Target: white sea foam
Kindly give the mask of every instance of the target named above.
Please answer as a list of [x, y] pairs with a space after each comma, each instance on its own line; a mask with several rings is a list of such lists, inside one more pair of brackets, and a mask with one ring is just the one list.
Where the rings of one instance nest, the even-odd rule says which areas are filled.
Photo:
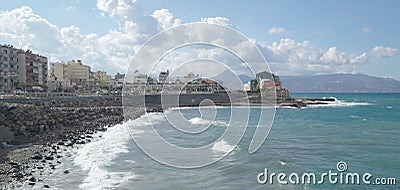
[[202, 106], [200, 107], [173, 107], [168, 109], [167, 111], [169, 110], [173, 111], [180, 110], [197, 109], [201, 108], [204, 109], [202, 108], [211, 109], [224, 109], [228, 107], [224, 106]]
[[212, 124], [214, 125], [226, 127], [230, 125], [229, 124], [223, 121], [217, 121], [219, 120], [213, 121], [209, 120], [198, 117], [193, 117], [195, 118], [192, 118], [188, 121], [193, 125], [207, 125]]
[[[308, 108], [312, 108], [327, 107], [342, 107], [359, 106], [364, 106], [373, 105], [373, 104], [366, 102], [350, 102], [338, 100], [337, 98], [333, 97], [328, 97], [336, 100], [334, 101], [324, 101], [320, 103], [325, 103], [323, 104], [307, 105]], [[327, 98], [325, 97], [324, 97], [322, 98]]]
[[114, 159], [121, 153], [128, 153], [128, 147], [127, 143], [130, 137], [128, 132], [124, 125], [116, 125], [108, 130], [102, 134], [102, 138], [96, 140], [81, 147], [77, 152], [77, 154], [74, 160], [74, 163], [82, 168], [82, 170], [88, 172], [88, 176], [84, 179], [83, 183], [79, 187], [83, 189], [100, 189], [109, 188], [117, 186], [123, 182], [136, 177], [133, 172], [112, 172], [107, 170], [106, 167], [112, 164], [113, 159]]
[[222, 140], [215, 143], [214, 144], [212, 148], [211, 149], [211, 150], [225, 153], [230, 152], [234, 149], [235, 149], [236, 146], [231, 145], [227, 143], [223, 138]]
[[212, 121], [204, 119], [199, 117], [194, 117], [196, 118], [192, 118], [188, 121], [193, 125], [207, 125], [211, 124]]

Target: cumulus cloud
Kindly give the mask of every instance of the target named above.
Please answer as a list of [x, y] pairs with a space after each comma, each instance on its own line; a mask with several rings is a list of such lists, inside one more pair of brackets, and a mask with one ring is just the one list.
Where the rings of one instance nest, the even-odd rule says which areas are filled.
[[281, 75], [306, 74], [312, 74], [335, 73], [340, 72], [342, 73], [354, 71], [354, 66], [358, 64], [365, 64], [369, 62], [369, 58], [370, 56], [368, 52], [364, 52], [360, 54], [352, 53], [348, 55], [345, 52], [341, 51], [336, 47], [331, 47], [326, 50], [321, 49], [314, 46], [308, 41], [298, 42], [292, 39], [286, 38], [282, 38], [279, 42], [275, 42], [270, 45], [262, 46], [264, 45], [259, 45], [259, 46], [266, 58], [270, 63], [271, 69], [275, 72]]
[[161, 9], [159, 10], [155, 10], [151, 16], [155, 18], [158, 22], [158, 26], [163, 30], [168, 29], [168, 28], [180, 25], [182, 21], [180, 19], [176, 19], [170, 11], [166, 9]]
[[352, 54], [350, 57], [350, 61], [349, 59], [350, 64], [361, 64], [368, 63], [369, 61], [369, 56], [368, 54], [364, 52], [365, 53], [363, 53], [360, 55]]
[[4, 43], [9, 43], [19, 47], [38, 49], [44, 52], [52, 51], [61, 47], [60, 37], [58, 29], [55, 25], [51, 24], [45, 19], [33, 13], [33, 11], [30, 7], [22, 6], [23, 7], [8, 11], [0, 12], [0, 40]]
[[118, 21], [123, 23], [128, 21], [136, 23], [138, 32], [142, 34], [146, 38], [150, 37], [158, 32], [158, 22], [154, 17], [147, 15], [146, 16], [136, 0], [97, 0], [97, 7], [103, 14], [107, 14]]
[[[52, 60], [82, 59], [84, 63], [93, 66], [93, 70], [105, 70], [113, 73], [125, 71], [137, 51], [145, 41], [155, 34], [168, 28], [180, 25], [182, 21], [174, 16], [168, 9], [155, 10], [151, 15], [145, 15], [135, 0], [97, 0], [97, 7], [104, 15], [113, 18], [119, 27], [110, 29], [108, 33], [103, 35], [82, 33], [78, 26], [57, 27], [38, 15], [30, 8], [25, 6], [9, 11], [0, 12], [0, 42], [9, 44], [26, 49], [30, 49], [47, 56]], [[161, 44], [166, 45], [172, 43], [190, 41], [210, 41], [216, 44], [229, 47], [234, 51], [240, 52], [246, 60], [259, 61], [254, 59], [254, 43], [269, 62], [273, 71], [281, 75], [327, 73], [352, 71], [355, 65], [368, 63], [371, 58], [389, 57], [397, 55], [397, 48], [379, 46], [373, 47], [369, 52], [355, 53], [346, 53], [335, 47], [331, 47], [325, 50], [317, 47], [307, 41], [297, 41], [293, 39], [285, 38], [271, 44], [264, 45], [258, 44], [255, 39], [245, 40], [236, 40], [230, 32], [224, 32], [224, 38], [220, 37], [216, 31], [210, 30], [196, 30], [172, 35]], [[217, 48], [199, 48], [192, 51], [197, 55], [193, 57], [184, 51], [173, 54], [167, 62], [171, 68], [190, 58], [206, 58], [228, 63], [238, 61], [237, 59]], [[200, 22], [235, 27], [228, 18], [220, 17], [201, 18]], [[272, 34], [278, 34], [287, 33], [283, 27], [273, 27], [268, 32]], [[160, 53], [153, 49], [148, 55]], [[202, 68], [206, 73], [208, 68]]]
[[273, 35], [276, 34], [285, 34], [287, 33], [285, 29], [282, 27], [273, 27], [269, 29], [268, 32], [268, 33]]
[[344, 52], [339, 52], [336, 47], [331, 47], [321, 56], [320, 60], [325, 63], [332, 64], [344, 64], [348, 63], [348, 60]]
[[398, 50], [395, 48], [380, 46], [376, 46], [373, 48], [372, 49], [370, 53], [372, 56], [379, 57], [391, 57], [397, 55]]

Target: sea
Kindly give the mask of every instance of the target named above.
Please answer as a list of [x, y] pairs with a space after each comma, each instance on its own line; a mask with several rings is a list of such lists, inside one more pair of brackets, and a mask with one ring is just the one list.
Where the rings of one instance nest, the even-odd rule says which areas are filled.
[[[199, 112], [199, 108], [179, 108], [167, 110], [163, 113], [151, 113], [126, 123], [110, 127], [106, 132], [98, 133], [92, 142], [65, 151], [60, 164], [46, 176], [41, 176], [43, 184], [47, 184], [53, 189], [400, 189], [400, 93], [348, 93], [304, 94], [292, 94], [294, 98], [309, 97], [334, 97], [337, 101], [324, 105], [315, 105], [300, 109], [287, 107], [277, 107], [274, 114], [272, 127], [265, 141], [255, 153], [249, 153], [249, 146], [259, 121], [260, 112], [265, 108], [251, 107], [249, 115], [236, 115], [234, 119], [248, 121], [246, 130], [238, 143], [220, 138], [229, 127], [236, 127], [230, 115], [234, 109], [242, 109], [235, 107], [213, 107], [205, 108]], [[209, 147], [209, 153], [221, 158], [211, 163], [192, 168], [184, 167], [200, 157], [183, 157], [171, 151], [168, 158], [172, 164], [159, 162], [135, 140], [150, 134], [150, 130], [154, 130], [169, 143], [187, 148], [202, 147]], [[200, 127], [198, 133], [186, 134], [169, 126], [169, 121], [164, 114], [180, 113], [191, 126], [206, 124], [207, 127]], [[201, 117], [214, 110], [218, 111], [212, 119]], [[165, 152], [161, 146], [159, 152]], [[42, 188], [39, 184], [33, 188]]]

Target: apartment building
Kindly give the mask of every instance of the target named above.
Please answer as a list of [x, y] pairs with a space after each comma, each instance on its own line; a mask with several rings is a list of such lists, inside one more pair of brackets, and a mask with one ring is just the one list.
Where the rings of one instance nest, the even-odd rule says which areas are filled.
[[[32, 53], [32, 51], [28, 50], [27, 51], [23, 53], [21, 51], [21, 56], [26, 58], [25, 59], [25, 68], [26, 72], [24, 77], [23, 69], [21, 69], [19, 75], [20, 73], [20, 82], [22, 82], [32, 86], [38, 85], [42, 86], [46, 85], [47, 81], [47, 75], [48, 61], [47, 57]], [[20, 63], [20, 67], [23, 67], [23, 62], [21, 59]], [[25, 78], [26, 80], [23, 79]]]
[[10, 45], [0, 45], [0, 91], [11, 92], [18, 88], [26, 87], [39, 86], [46, 85], [47, 77], [47, 57], [42, 56], [34, 53], [30, 50], [25, 51], [14, 47]]
[[96, 84], [101, 85], [105, 85], [110, 84], [112, 83], [112, 79], [111, 75], [106, 75], [108, 74], [104, 71], [97, 71], [93, 73], [93, 77]]
[[91, 79], [91, 70], [90, 66], [84, 65], [83, 64], [81, 60], [72, 60], [67, 62], [67, 77], [70, 86], [87, 87], [89, 87]]
[[9, 45], [1, 45], [0, 48], [0, 91], [3, 91], [8, 92], [13, 90], [18, 87], [19, 82], [18, 71], [18, 52], [19, 50]]

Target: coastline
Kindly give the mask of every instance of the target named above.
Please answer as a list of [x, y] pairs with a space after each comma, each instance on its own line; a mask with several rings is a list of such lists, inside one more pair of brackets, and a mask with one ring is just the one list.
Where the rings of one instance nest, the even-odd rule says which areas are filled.
[[[85, 144], [91, 141], [95, 133], [107, 130], [108, 127], [114, 126], [123, 122], [122, 100], [120, 96], [111, 96], [109, 97], [67, 98], [68, 99], [37, 99], [34, 101], [17, 100], [0, 103], [1, 114], [0, 117], [0, 128], [7, 132], [2, 135], [0, 141], [3, 141], [0, 146], [0, 189], [20, 188], [26, 183], [32, 187], [38, 182], [44, 180], [39, 177], [34, 176], [41, 175], [45, 170], [54, 169], [57, 165], [61, 164], [62, 152], [70, 147], [74, 147], [79, 144]], [[138, 118], [145, 112], [137, 109], [131, 117]], [[45, 184], [42, 188], [52, 188]], [[9, 136], [5, 136], [8, 132]]]
[[[18, 188], [27, 184], [34, 188], [36, 184], [44, 179], [36, 176], [41, 174], [46, 170], [51, 170], [61, 163], [62, 154], [67, 148], [74, 147], [79, 144], [84, 144], [91, 142], [94, 133], [107, 131], [107, 128], [122, 123], [128, 119], [123, 117], [122, 100], [122, 96], [94, 96], [92, 97], [75, 97], [52, 99], [46, 98], [29, 100], [23, 99], [15, 99], [0, 103], [0, 107], [2, 115], [0, 115], [0, 129], [5, 127], [10, 129], [11, 137], [0, 137], [0, 141], [3, 141], [0, 147], [0, 189], [7, 188]], [[329, 98], [309, 98], [295, 99], [278, 100], [276, 106], [300, 108], [316, 104], [326, 104], [331, 101], [335, 101], [335, 99]], [[129, 119], [134, 119], [138, 118], [145, 113], [145, 109], [138, 107], [132, 107], [130, 111]], [[241, 106], [249, 104], [233, 103], [229, 103], [226, 99], [219, 97], [216, 106]], [[163, 108], [154, 103], [147, 107], [147, 112], [163, 112]], [[198, 100], [205, 97], [192, 95], [197, 100], [193, 104], [184, 103], [182, 106], [194, 107], [199, 106]], [[255, 106], [260, 105], [259, 99], [255, 98], [249, 101], [251, 105]], [[42, 188], [52, 188], [45, 184]], [[64, 172], [68, 174], [69, 170]]]

